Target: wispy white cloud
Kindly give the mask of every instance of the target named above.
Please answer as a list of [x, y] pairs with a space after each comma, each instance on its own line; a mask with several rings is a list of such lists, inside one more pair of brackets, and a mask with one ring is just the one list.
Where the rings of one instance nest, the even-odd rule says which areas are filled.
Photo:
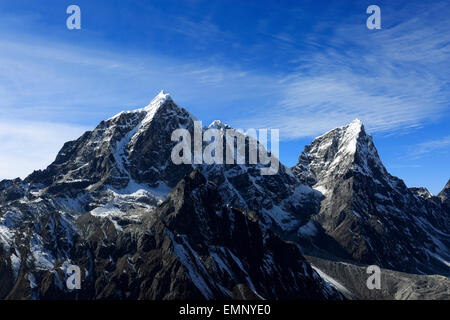
[[163, 13], [167, 19], [174, 21], [170, 25], [164, 24], [164, 28], [168, 28], [173, 31], [194, 39], [200, 43], [211, 41], [215, 41], [227, 39], [232, 38], [232, 34], [223, 31], [215, 24], [210, 21], [206, 18], [199, 20], [194, 20], [186, 17], [169, 15]]
[[184, 102], [196, 102], [200, 105], [219, 98], [223, 102], [240, 99], [244, 100], [273, 93], [275, 89], [270, 77], [245, 70], [198, 62], [188, 62], [146, 54], [114, 53], [106, 50], [81, 47], [75, 45], [42, 40], [38, 42], [26, 37], [17, 37], [13, 39], [0, 41], [0, 115], [8, 118], [27, 119], [57, 117], [56, 121], [62, 121], [70, 114], [77, 114], [80, 118], [88, 113], [91, 117], [94, 113], [106, 115], [110, 112], [144, 105], [161, 89], [172, 92]]
[[427, 141], [412, 146], [411, 153], [414, 158], [418, 158], [423, 157], [431, 153], [433, 153], [434, 156], [436, 152], [443, 152], [450, 153], [450, 136], [446, 136], [441, 138]]
[[279, 81], [281, 94], [280, 101], [269, 110], [258, 114], [253, 118], [240, 121], [240, 126], [275, 127], [281, 129], [281, 139], [291, 139], [317, 135], [334, 127], [346, 124], [356, 118], [361, 118], [371, 132], [388, 132], [416, 128], [439, 118], [448, 105], [450, 76], [450, 20], [444, 19], [450, 5], [442, 3], [422, 11], [417, 11], [414, 16], [396, 17], [395, 21], [403, 22], [375, 31], [366, 30], [365, 24], [336, 26], [332, 35], [325, 40], [322, 34], [311, 34], [308, 42], [321, 44], [315, 50], [307, 52], [297, 60], [298, 66], [297, 70]]
[[[190, 103], [199, 110], [203, 108], [210, 110], [212, 101], [219, 100], [223, 103], [236, 100], [242, 101], [267, 95], [273, 88], [271, 79], [265, 76], [238, 69], [198, 62], [187, 62], [151, 54], [111, 52], [103, 48], [77, 46], [77, 44], [51, 40], [44, 38], [37, 40], [22, 34], [7, 35], [4, 37], [0, 29], [0, 180], [4, 178], [24, 177], [36, 169], [42, 169], [51, 163], [64, 142], [77, 138], [87, 128], [92, 128], [97, 122], [125, 109], [131, 109], [146, 105], [160, 89], [164, 89], [174, 94], [174, 99], [183, 106]], [[218, 109], [217, 118], [221, 117]]]
[[[362, 119], [371, 132], [382, 132], [419, 127], [425, 123], [439, 117], [445, 103], [449, 101], [450, 49], [449, 19], [441, 19], [449, 5], [417, 12], [415, 17], [404, 17], [398, 25], [384, 25], [381, 31], [368, 31], [363, 24], [335, 26], [332, 34], [325, 38], [320, 30], [301, 40], [307, 47], [305, 51], [298, 51], [297, 67], [292, 73], [281, 75], [229, 67], [209, 61], [182, 61], [149, 53], [112, 52], [101, 47], [82, 47], [75, 43], [55, 42], [43, 36], [38, 40], [19, 34], [11, 34], [0, 29], [0, 151], [0, 178], [21, 176], [49, 164], [64, 141], [76, 138], [85, 128], [62, 123], [84, 123], [103, 119], [120, 110], [144, 105], [162, 88], [174, 93], [174, 98], [183, 106], [205, 111], [220, 119], [227, 117], [233, 126], [242, 128], [259, 127], [281, 128], [281, 139], [290, 139], [321, 134], [331, 128], [345, 124], [357, 117]], [[225, 33], [208, 19], [193, 21], [183, 17], [173, 17], [173, 32], [185, 35], [200, 45], [213, 39], [233, 41], [233, 34]], [[278, 32], [269, 36], [276, 39], [275, 44], [288, 46], [290, 50], [295, 50], [296, 37], [288, 32]], [[233, 103], [240, 108], [228, 109]], [[15, 23], [22, 23], [24, 19], [16, 19]]]

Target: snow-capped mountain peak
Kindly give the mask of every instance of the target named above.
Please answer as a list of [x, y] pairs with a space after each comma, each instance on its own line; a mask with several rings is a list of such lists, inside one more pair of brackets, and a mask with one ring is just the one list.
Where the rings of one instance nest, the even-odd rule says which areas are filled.
[[346, 133], [347, 131], [347, 134], [352, 134], [355, 136], [359, 135], [359, 134], [364, 128], [363, 122], [360, 119], [356, 118], [356, 119], [352, 121], [349, 125], [345, 126], [347, 127]]
[[[172, 131], [181, 128], [194, 132], [194, 117], [178, 105], [162, 90], [146, 107], [119, 114], [64, 145], [54, 162], [46, 169], [35, 172], [24, 180], [0, 181], [0, 290], [0, 298], [48, 298], [75, 297], [58, 284], [64, 283], [66, 266], [73, 263], [89, 273], [78, 296], [83, 299], [155, 299], [242, 298], [240, 291], [247, 291], [246, 298], [340, 298], [308, 265], [297, 246], [310, 255], [316, 253], [409, 272], [447, 274], [450, 259], [449, 222], [449, 182], [440, 195], [442, 199], [428, 195], [421, 197], [409, 190], [401, 180], [389, 175], [379, 159], [371, 136], [367, 134], [361, 121], [357, 119], [316, 139], [306, 148], [293, 172], [281, 165], [277, 175], [260, 175], [260, 164], [241, 163], [225, 164], [174, 164], [170, 155], [177, 142], [171, 140]], [[218, 120], [209, 125], [222, 131], [229, 127]], [[307, 182], [315, 191], [301, 182]]]
[[106, 121], [111, 121], [116, 119], [125, 114], [130, 114], [130, 113], [134, 114], [137, 113], [146, 112], [147, 114], [146, 118], [151, 119], [152, 117], [161, 106], [167, 101], [172, 101], [172, 99], [169, 93], [167, 93], [163, 90], [161, 90], [151, 101], [149, 104], [144, 107], [139, 108], [132, 110], [126, 111], [122, 111], [110, 118]]
[[353, 121], [348, 125], [342, 128], [342, 132], [341, 145], [346, 147], [340, 149], [345, 152], [348, 152], [349, 154], [353, 154], [356, 152], [357, 144], [357, 140], [361, 132], [364, 131], [364, 127], [362, 123], [359, 119], [356, 119]]
[[450, 196], [450, 180], [449, 180], [441, 192], [444, 193], [448, 194], [446, 195], [449, 196]]
[[167, 93], [163, 90], [161, 90], [151, 101], [145, 108], [144, 106], [144, 110], [149, 111], [159, 108], [162, 104], [168, 100], [171, 100], [171, 97], [169, 93]]
[[349, 124], [352, 125], [363, 126], [363, 122], [358, 118], [356, 118]]
[[[372, 137], [365, 132], [364, 126], [361, 120], [355, 119], [348, 125], [336, 128], [314, 139], [311, 145], [305, 147], [305, 151], [301, 154], [297, 166], [292, 169], [298, 175], [302, 181], [311, 185], [315, 185], [319, 180], [323, 183], [329, 179], [326, 178], [344, 174], [350, 169], [363, 172], [369, 174], [369, 168], [368, 161], [379, 166], [381, 171], [385, 171], [383, 167], [373, 144]], [[326, 186], [322, 186], [321, 190], [325, 190]]]
[[[0, 290], [0, 299], [11, 291], [18, 296], [47, 298], [53, 294], [54, 285], [48, 291], [45, 283], [59, 284], [64, 282], [64, 275], [58, 272], [68, 263], [79, 265], [82, 270], [89, 270], [89, 277], [82, 283], [87, 292], [80, 294], [80, 298], [196, 298], [232, 298], [237, 284], [264, 298], [341, 298], [309, 266], [296, 245], [282, 241], [276, 234], [295, 236], [297, 229], [318, 207], [316, 193], [300, 183], [283, 165], [277, 175], [260, 175], [260, 164], [175, 164], [172, 160], [172, 150], [177, 143], [171, 139], [174, 130], [182, 128], [194, 133], [193, 119], [189, 112], [175, 104], [167, 93], [162, 90], [146, 107], [121, 113], [85, 133], [78, 139], [65, 144], [52, 164], [44, 170], [35, 172], [26, 179], [25, 184], [21, 181], [0, 183], [0, 282], [7, 287]], [[116, 287], [115, 274], [129, 276], [128, 287]], [[103, 288], [96, 291], [90, 290], [99, 279], [105, 279]], [[30, 278], [31, 288], [14, 285], [15, 280], [27, 283]], [[216, 121], [212, 124], [223, 132], [228, 126]], [[64, 287], [60, 286], [56, 292], [64, 297]], [[14, 248], [15, 239], [21, 239], [22, 243]], [[162, 283], [155, 283], [155, 278], [160, 278]], [[21, 221], [16, 228], [14, 220]], [[24, 229], [29, 236], [23, 238]]]
[[362, 121], [358, 118], [355, 118], [353, 121], [346, 125], [334, 128], [335, 129], [330, 130], [319, 136], [314, 139], [313, 142], [317, 140], [320, 140], [333, 134], [339, 133], [341, 135], [353, 136], [356, 137], [362, 129], [363, 130], [364, 130], [364, 126]]
[[439, 194], [438, 196], [443, 202], [448, 203], [449, 207], [450, 205], [450, 180], [449, 180], [443, 189]]
[[137, 138], [142, 132], [146, 130], [149, 124], [153, 119], [155, 115], [162, 106], [167, 102], [171, 102], [175, 106], [171, 98], [170, 94], [164, 92], [162, 89], [159, 94], [153, 98], [149, 104], [143, 108], [138, 110], [140, 111], [142, 110], [146, 112], [145, 116], [140, 123], [135, 133], [131, 139], [131, 142], [133, 145]]
[[[291, 170], [302, 180], [323, 194], [320, 213], [313, 218], [321, 225], [328, 235], [334, 238], [355, 260], [365, 263], [376, 263], [387, 267], [410, 272], [443, 272], [448, 259], [447, 236], [435, 230], [446, 230], [446, 223], [445, 211], [427, 190], [415, 188], [408, 189], [403, 181], [389, 174], [380, 159], [372, 138], [365, 130], [361, 121], [357, 119], [346, 126], [337, 128], [313, 140], [312, 144], [305, 147], [297, 165]], [[394, 257], [404, 255], [405, 261], [397, 261]], [[443, 191], [439, 196], [445, 202]]]
[[348, 125], [336, 128], [315, 139], [312, 144], [311, 153], [319, 152], [326, 149], [328, 154], [331, 150], [330, 156], [332, 154], [335, 161], [333, 162], [338, 162], [342, 160], [341, 158], [350, 156], [353, 157], [357, 150], [359, 137], [362, 136], [366, 136], [364, 126], [361, 120], [355, 119]]
[[214, 120], [208, 127], [208, 128], [213, 129], [217, 129], [222, 130], [231, 129], [231, 127], [227, 124], [224, 123], [219, 120]]
[[418, 187], [416, 188], [412, 187], [414, 188], [409, 188], [409, 189], [420, 197], [425, 198], [423, 199], [428, 199], [432, 197], [433, 197], [433, 195], [428, 189], [423, 187]]

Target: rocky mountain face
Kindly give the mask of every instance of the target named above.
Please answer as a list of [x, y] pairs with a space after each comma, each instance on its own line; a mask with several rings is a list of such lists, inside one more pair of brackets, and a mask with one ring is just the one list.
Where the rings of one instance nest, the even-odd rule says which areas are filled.
[[[423, 188], [408, 189], [400, 179], [391, 176], [382, 165], [372, 140], [359, 120], [325, 134], [306, 147], [296, 167], [289, 169], [281, 164], [276, 175], [261, 175], [262, 164], [250, 164], [247, 153], [244, 164], [173, 164], [170, 153], [176, 144], [171, 137], [175, 129], [185, 129], [193, 136], [196, 118], [176, 104], [167, 93], [162, 92], [145, 108], [119, 113], [77, 139], [66, 143], [47, 169], [34, 172], [25, 179], [0, 181], [0, 299], [316, 299], [342, 299], [340, 289], [324, 280], [303, 257], [302, 252], [331, 259], [345, 259], [353, 263], [377, 264], [382, 267], [416, 273], [435, 273], [449, 275], [449, 184], [436, 198]], [[81, 290], [67, 290], [68, 269], [74, 265], [81, 269]], [[236, 152], [238, 146], [226, 139], [226, 130], [231, 128], [218, 120], [200, 130], [217, 129], [224, 141], [224, 155], [228, 144]], [[248, 148], [250, 137], [239, 132], [236, 138], [243, 140]]]
[[157, 187], [163, 185], [173, 187], [190, 169], [185, 166], [173, 164], [170, 158], [170, 153], [175, 143], [171, 141], [171, 132], [178, 128], [193, 129], [193, 120], [189, 113], [175, 104], [167, 93], [161, 92], [148, 106], [132, 111], [122, 112], [111, 118], [100, 123], [93, 131], [89, 131], [75, 141], [67, 142], [58, 154], [55, 161], [46, 169], [42, 171], [36, 171], [25, 179], [25, 183], [55, 195], [67, 195], [68, 190], [76, 194], [88, 188], [89, 192], [101, 189], [105, 185], [118, 189], [123, 189], [132, 184], [144, 183], [150, 186]]
[[450, 180], [449, 180], [444, 188], [438, 195], [438, 196], [447, 208], [447, 209], [450, 208]]
[[[347, 126], [337, 128], [315, 139], [311, 145], [306, 146], [297, 164], [292, 170], [302, 182], [306, 183], [323, 194], [320, 212], [312, 216], [310, 239], [313, 244], [308, 250], [313, 253], [336, 258], [347, 259], [366, 264], [375, 264], [385, 268], [420, 274], [424, 273], [429, 274], [435, 273], [449, 275], [450, 247], [450, 212], [445, 204], [448, 187], [437, 197], [432, 195], [424, 188], [408, 189], [403, 181], [389, 174], [381, 162], [371, 136], [367, 134], [361, 121], [356, 120]], [[323, 250], [326, 246], [320, 231], [324, 231], [326, 235], [334, 239], [342, 250]]]
[[[23, 180], [3, 180], [0, 185], [0, 298], [15, 299], [53, 299], [57, 298], [110, 299], [226, 299], [230, 298], [247, 299], [341, 299], [341, 295], [318, 276], [303, 257], [298, 245], [280, 239], [279, 232], [294, 233], [318, 208], [320, 194], [299, 181], [287, 168], [281, 166], [278, 175], [260, 176], [260, 165], [174, 165], [169, 154], [175, 144], [171, 139], [172, 130], [183, 128], [192, 133], [195, 118], [174, 103], [168, 94], [161, 92], [147, 107], [121, 113], [101, 123], [92, 131], [87, 132], [75, 141], [67, 142], [47, 169], [35, 172]], [[81, 268], [81, 290], [71, 291], [66, 288], [67, 270], [72, 264]], [[215, 121], [214, 125], [223, 135], [227, 126]]]
[[[79, 298], [84, 299], [206, 299], [337, 299], [342, 297], [312, 270], [295, 244], [284, 242], [272, 232], [263, 230], [257, 222], [258, 216], [255, 212], [246, 212], [225, 205], [213, 183], [207, 181], [199, 171], [195, 170], [181, 180], [169, 194], [166, 200], [151, 212], [143, 212], [139, 223], [130, 225], [120, 230], [108, 219], [102, 219], [89, 213], [82, 215], [72, 224], [63, 224], [61, 218], [42, 216], [38, 221], [39, 226], [32, 230], [39, 234], [36, 239], [37, 245], [28, 252], [24, 248], [20, 256], [40, 256], [36, 259], [27, 259], [19, 269], [15, 285], [9, 284], [10, 290], [5, 298], [14, 299], [28, 297], [43, 299]], [[69, 264], [75, 264], [83, 270], [83, 285], [76, 294], [67, 290], [65, 286], [66, 276], [64, 272]], [[63, 241], [69, 239], [65, 252], [57, 252], [64, 249]]]

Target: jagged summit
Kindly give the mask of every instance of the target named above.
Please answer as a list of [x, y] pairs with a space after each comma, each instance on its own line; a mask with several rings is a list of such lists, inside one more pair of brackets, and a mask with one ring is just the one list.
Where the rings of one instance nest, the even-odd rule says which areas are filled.
[[228, 124], [221, 122], [223, 121], [218, 120], [214, 120], [208, 127], [209, 128], [218, 129], [220, 130], [231, 129], [231, 125], [230, 127]]
[[449, 201], [450, 199], [450, 180], [449, 180], [443, 189], [439, 194], [438, 196], [444, 201]]
[[[167, 93], [161, 91], [146, 107], [123, 112], [64, 145], [54, 162], [46, 169], [35, 172], [23, 181], [19, 180], [0, 181], [0, 298], [21, 299], [76, 298], [60, 284], [66, 281], [65, 271], [72, 263], [87, 271], [77, 298], [82, 299], [198, 299], [260, 298], [273, 299], [294, 298], [327, 299], [339, 296], [310, 267], [301, 254], [299, 247], [306, 253], [368, 264], [416, 273], [438, 273], [447, 275], [450, 258], [450, 219], [447, 201], [444, 208], [438, 197], [422, 198], [411, 192], [401, 180], [389, 175], [378, 158], [371, 136], [366, 133], [361, 121], [357, 119], [316, 139], [305, 149], [293, 174], [281, 164], [277, 175], [260, 175], [260, 165], [236, 164], [173, 164], [171, 152], [176, 144], [171, 138], [172, 132], [180, 127], [194, 133], [193, 115], [176, 105]], [[222, 130], [226, 125], [216, 120], [211, 126]], [[303, 184], [304, 177], [317, 192]], [[450, 190], [450, 182], [443, 191]]]
[[320, 154], [320, 159], [326, 153], [328, 160], [333, 160], [329, 163], [333, 168], [340, 166], [337, 164], [344, 162], [348, 165], [351, 165], [359, 159], [365, 162], [362, 158], [373, 157], [378, 158], [377, 152], [373, 144], [372, 137], [366, 133], [363, 123], [360, 119], [355, 119], [348, 125], [336, 128], [313, 140], [309, 153], [312, 157], [316, 153]]
[[334, 128], [319, 136], [314, 139], [313, 142], [331, 134], [342, 133], [347, 133], [348, 137], [349, 136], [351, 135], [356, 136], [362, 131], [366, 132], [365, 131], [363, 122], [358, 118], [357, 118], [353, 120], [353, 121], [346, 125]]
[[98, 126], [92, 131], [88, 131], [75, 141], [67, 142], [58, 154], [55, 161], [45, 170], [35, 172], [27, 178], [28, 182], [39, 183], [43, 186], [58, 192], [63, 192], [67, 188], [75, 190], [95, 190], [103, 186], [111, 186], [119, 190], [137, 182], [156, 186], [161, 183], [166, 183], [172, 187], [185, 173], [185, 169], [175, 166], [170, 160], [170, 153], [174, 143], [170, 140], [172, 132], [178, 128], [188, 128], [193, 126], [193, 119], [189, 113], [175, 104], [168, 93], [161, 91], [147, 106], [131, 111], [124, 111], [105, 121], [100, 122]]
[[[355, 119], [348, 125], [336, 128], [314, 139], [310, 145], [306, 146], [303, 152], [299, 158], [298, 164], [293, 168], [293, 172], [299, 176], [302, 181], [310, 185], [314, 185], [319, 181], [323, 182], [331, 179], [326, 178], [344, 174], [349, 171], [358, 171], [365, 174], [370, 175], [372, 168], [377, 167], [378, 171], [385, 172], [385, 169], [380, 160], [371, 136], [365, 132], [364, 126], [361, 120]], [[324, 191], [324, 186], [320, 188]]]
[[429, 199], [429, 198], [433, 197], [433, 195], [427, 188], [423, 187], [413, 187], [408, 189], [412, 191], [412, 192], [425, 199]]
[[[99, 124], [76, 140], [65, 143], [53, 163], [44, 170], [36, 171], [24, 181], [0, 182], [0, 299], [8, 295], [13, 298], [38, 298], [66, 297], [65, 287], [58, 285], [65, 281], [63, 272], [69, 263], [90, 271], [77, 295], [82, 299], [166, 299], [233, 298], [235, 290], [249, 291], [251, 297], [328, 299], [341, 297], [309, 267], [296, 244], [282, 241], [276, 234], [294, 238], [299, 227], [311, 213], [318, 210], [318, 194], [302, 184], [281, 165], [276, 175], [261, 175], [260, 165], [240, 164], [175, 164], [172, 160], [172, 151], [178, 142], [172, 140], [172, 133], [180, 127], [194, 133], [194, 123], [190, 113], [175, 104], [163, 90], [146, 107], [121, 113]], [[217, 121], [213, 124], [223, 129], [224, 124]]]
[[348, 133], [354, 133], [352, 134], [358, 135], [363, 129], [364, 131], [364, 126], [362, 121], [360, 119], [356, 118], [350, 124], [346, 126], [345, 127]]
[[351, 153], [357, 152], [356, 151], [358, 139], [361, 134], [365, 135], [365, 132], [363, 124], [359, 119], [356, 119], [353, 121], [348, 125], [340, 128], [341, 133], [340, 131], [338, 134], [340, 133], [341, 137], [341, 144], [346, 145], [346, 147], [342, 150]]
[[128, 110], [122, 111], [110, 118], [106, 121], [110, 121], [116, 119], [125, 114], [147, 112], [148, 116], [152, 116], [165, 102], [170, 101], [174, 102], [173, 101], [169, 93], [167, 93], [163, 90], [161, 90], [151, 101], [147, 106], [139, 108], [132, 110]]
[[[425, 188], [408, 188], [402, 180], [389, 174], [380, 159], [372, 138], [365, 130], [361, 121], [356, 119], [348, 125], [334, 129], [315, 139], [307, 146], [301, 155], [298, 163], [292, 170], [295, 175], [318, 191], [324, 196], [319, 214], [312, 217], [353, 259], [363, 263], [374, 264], [407, 272], [426, 273], [446, 273], [449, 258], [448, 237], [436, 230], [448, 230], [447, 213]], [[443, 191], [440, 195], [442, 202], [447, 202]], [[403, 257], [403, 261], [398, 260], [399, 255]]]
[[353, 123], [358, 124], [361, 126], [363, 125], [362, 119], [361, 121], [359, 118], [355, 118], [350, 124], [355, 124]]
[[450, 193], [450, 181], [449, 179], [443, 190], [442, 191], [442, 192], [449, 191]]
[[161, 90], [152, 100], [145, 108], [144, 106], [144, 110], [149, 111], [159, 107], [165, 102], [172, 99], [169, 93], [167, 93], [163, 90]]
[[347, 133], [348, 134], [358, 135], [363, 129], [364, 131], [364, 125], [362, 121], [358, 118], [357, 118], [348, 124], [344, 126], [339, 127], [332, 130], [330, 131], [338, 130], [342, 130], [342, 131]]

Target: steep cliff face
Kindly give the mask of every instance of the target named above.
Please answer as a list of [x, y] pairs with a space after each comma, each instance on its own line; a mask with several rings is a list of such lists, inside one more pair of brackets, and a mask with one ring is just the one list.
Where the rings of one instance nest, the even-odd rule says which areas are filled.
[[[346, 257], [362, 263], [375, 264], [388, 268], [416, 273], [434, 273], [449, 274], [450, 249], [450, 225], [449, 212], [441, 201], [445, 196], [440, 195], [441, 200], [422, 190], [416, 189], [408, 189], [403, 181], [389, 174], [380, 159], [371, 136], [367, 134], [361, 121], [356, 120], [346, 126], [335, 129], [315, 139], [312, 144], [306, 147], [293, 171], [300, 179], [322, 193], [323, 197], [320, 212], [312, 218], [318, 225], [344, 249]], [[338, 253], [334, 251], [330, 255]]]
[[204, 298], [232, 298], [297, 299], [336, 299], [340, 296], [316, 275], [306, 261], [295, 244], [284, 242], [271, 231], [262, 229], [258, 222], [258, 213], [232, 208], [224, 203], [215, 184], [207, 181], [201, 173], [196, 170], [186, 177], [172, 190], [167, 199], [156, 211], [157, 221], [151, 229], [156, 239], [164, 237], [171, 242], [174, 254], [184, 267], [193, 283]]
[[[170, 137], [175, 129], [187, 129], [192, 135], [195, 118], [174, 103], [168, 94], [161, 92], [148, 106], [136, 110], [123, 112], [105, 121], [76, 140], [65, 144], [52, 164], [45, 170], [35, 172], [24, 180], [5, 180], [0, 183], [0, 266], [1, 298], [25, 298], [42, 299], [69, 298], [168, 299], [269, 298], [334, 299], [342, 297], [315, 273], [304, 259], [297, 245], [282, 241], [276, 234], [292, 234], [318, 207], [318, 193], [303, 184], [282, 165], [278, 175], [260, 176], [261, 165], [240, 164], [220, 165], [175, 165], [171, 159], [171, 152], [175, 144]], [[70, 265], [78, 265], [82, 272], [82, 289], [72, 293], [66, 289], [67, 270]], [[216, 122], [211, 124], [225, 136], [226, 125]]]
[[449, 180], [444, 188], [438, 195], [438, 196], [447, 208], [448, 209], [450, 209], [450, 180]]
[[[168, 94], [161, 92], [147, 107], [123, 112], [101, 123], [75, 141], [67, 142], [47, 169], [33, 173], [25, 179], [0, 181], [0, 298], [24, 299], [230, 299], [341, 299], [341, 295], [315, 272], [303, 257], [301, 250], [330, 259], [339, 258], [355, 263], [377, 264], [382, 267], [416, 273], [449, 274], [449, 183], [437, 197], [422, 188], [408, 189], [401, 180], [390, 175], [380, 160], [372, 139], [360, 121], [333, 130], [314, 140], [305, 150], [292, 170], [280, 164], [277, 175], [261, 175], [262, 164], [249, 164], [248, 156], [243, 164], [174, 164], [170, 156], [175, 143], [170, 137], [175, 129], [186, 129], [193, 135], [195, 117], [174, 102]], [[82, 274], [82, 290], [71, 291], [65, 286], [70, 265], [79, 266]], [[232, 128], [216, 120], [208, 127], [201, 127], [202, 133], [211, 128], [216, 129], [224, 140], [224, 155], [227, 150], [226, 130]], [[238, 133], [240, 139], [250, 144], [249, 136]], [[233, 155], [238, 147], [232, 140]]]
[[67, 142], [58, 154], [55, 161], [45, 170], [35, 172], [28, 177], [25, 182], [56, 195], [60, 193], [65, 195], [66, 192], [77, 192], [87, 189], [91, 192], [106, 186], [122, 189], [137, 183], [143, 183], [155, 187], [163, 184], [172, 187], [191, 169], [183, 165], [179, 166], [173, 164], [170, 160], [170, 152], [175, 143], [171, 141], [172, 131], [178, 128], [192, 129], [194, 120], [187, 111], [177, 106], [168, 94], [161, 92], [151, 102], [148, 106], [136, 110], [122, 112], [111, 118], [102, 122], [92, 131], [88, 131], [75, 141]]

